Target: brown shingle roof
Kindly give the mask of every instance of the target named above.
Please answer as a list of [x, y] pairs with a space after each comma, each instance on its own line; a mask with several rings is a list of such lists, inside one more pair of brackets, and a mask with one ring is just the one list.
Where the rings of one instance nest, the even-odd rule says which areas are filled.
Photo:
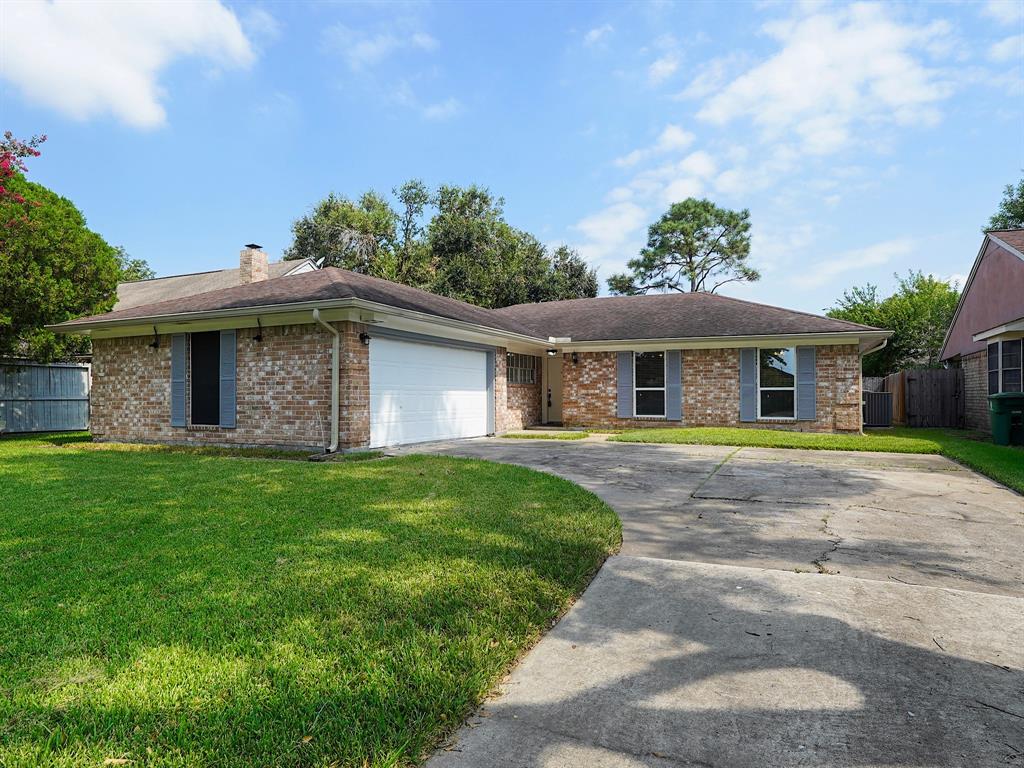
[[494, 311], [548, 336], [570, 338], [577, 341], [772, 335], [846, 332], [878, 329], [854, 323], [708, 293], [675, 293], [634, 296], [606, 297], [512, 306]]
[[583, 299], [511, 306], [493, 311], [407, 286], [334, 267], [115, 311], [62, 324], [67, 329], [103, 322], [141, 320], [188, 313], [199, 313], [301, 303], [326, 302], [354, 298], [544, 340], [550, 337], [569, 337], [574, 341], [717, 337], [878, 331], [868, 326], [712, 294], [686, 293]]
[[1024, 228], [1014, 228], [1016, 229], [992, 230], [987, 231], [1020, 252], [1024, 253]]

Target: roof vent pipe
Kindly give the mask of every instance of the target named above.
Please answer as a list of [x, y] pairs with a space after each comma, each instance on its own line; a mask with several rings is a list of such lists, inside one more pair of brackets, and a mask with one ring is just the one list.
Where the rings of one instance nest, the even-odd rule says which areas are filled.
[[333, 336], [332, 347], [331, 394], [331, 442], [326, 453], [334, 453], [338, 450], [339, 436], [339, 392], [340, 334], [335, 328], [321, 319], [319, 308], [313, 308], [312, 313], [314, 321], [325, 328]]

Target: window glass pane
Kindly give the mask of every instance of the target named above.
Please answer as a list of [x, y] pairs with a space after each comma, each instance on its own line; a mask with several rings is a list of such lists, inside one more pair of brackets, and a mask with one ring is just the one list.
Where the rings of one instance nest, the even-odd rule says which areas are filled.
[[994, 371], [999, 369], [999, 345], [997, 341], [988, 345], [988, 371]]
[[635, 386], [639, 388], [650, 387], [665, 387], [664, 368], [664, 352], [644, 352], [635, 354]]
[[219, 425], [219, 396], [220, 331], [191, 333], [190, 337], [191, 355], [191, 423], [197, 425]]
[[663, 390], [638, 390], [636, 393], [636, 414], [639, 416], [664, 416], [665, 394]]
[[759, 415], [763, 418], [771, 418], [794, 417], [794, 392], [790, 390], [761, 390], [760, 395], [761, 411]]
[[793, 387], [795, 380], [795, 350], [791, 348], [782, 348], [778, 349], [759, 349], [760, 387]]
[[988, 374], [988, 394], [997, 394], [999, 391], [999, 371], [990, 371]]
[[1002, 392], [1021, 392], [1022, 377], [1020, 368], [1014, 369], [1004, 369], [1002, 373]]
[[1002, 342], [1002, 368], [1021, 368], [1021, 362], [1022, 340], [1010, 340]]

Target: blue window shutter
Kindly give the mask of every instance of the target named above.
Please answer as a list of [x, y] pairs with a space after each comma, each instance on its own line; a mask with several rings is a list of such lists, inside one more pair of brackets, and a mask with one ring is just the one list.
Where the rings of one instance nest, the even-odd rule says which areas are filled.
[[812, 346], [798, 346], [796, 350], [796, 419], [801, 420], [816, 420], [816, 348]]
[[757, 417], [757, 371], [758, 357], [756, 348], [740, 348], [740, 422], [755, 422]]
[[621, 418], [633, 418], [633, 356], [631, 352], [617, 352], [617, 416]]
[[187, 361], [186, 357], [187, 347], [185, 334], [176, 334], [171, 337], [171, 427], [183, 427], [187, 426], [186, 417], [186, 395]]
[[223, 330], [220, 335], [220, 352], [219, 423], [221, 427], [234, 428], [236, 424], [236, 334], [235, 330]]
[[682, 420], [681, 350], [667, 350], [665, 354], [666, 382], [665, 386], [666, 406], [666, 419], [674, 421]]

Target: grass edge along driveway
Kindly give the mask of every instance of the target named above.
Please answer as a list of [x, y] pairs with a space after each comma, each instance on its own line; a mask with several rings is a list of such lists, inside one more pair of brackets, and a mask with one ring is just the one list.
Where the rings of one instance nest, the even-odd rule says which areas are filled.
[[999, 446], [961, 430], [913, 428], [867, 429], [864, 434], [811, 433], [751, 428], [699, 428], [695, 427], [636, 430], [610, 436], [609, 441], [626, 442], [719, 445], [745, 447], [893, 452], [897, 453], [940, 454], [979, 472], [1019, 492], [1024, 494], [1024, 448]]
[[528, 469], [475, 460], [424, 456], [322, 464], [127, 448], [39, 438], [0, 440], [0, 691], [0, 765], [68, 767], [117, 764], [183, 768], [187, 766], [401, 766], [415, 764], [461, 721], [578, 595], [622, 538], [618, 518], [598, 497], [566, 481]]

